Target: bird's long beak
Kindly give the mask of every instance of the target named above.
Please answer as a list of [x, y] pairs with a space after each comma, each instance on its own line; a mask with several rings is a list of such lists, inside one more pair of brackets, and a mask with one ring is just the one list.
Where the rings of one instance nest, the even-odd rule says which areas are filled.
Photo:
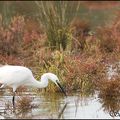
[[58, 87], [59, 87], [66, 97], [67, 97], [66, 93], [64, 89], [59, 82], [56, 82]]

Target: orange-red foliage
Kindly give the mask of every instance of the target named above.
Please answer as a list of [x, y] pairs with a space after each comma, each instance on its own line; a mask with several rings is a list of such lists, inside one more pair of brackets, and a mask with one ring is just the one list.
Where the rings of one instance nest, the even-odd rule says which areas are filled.
[[118, 1], [82, 1], [82, 2], [85, 6], [91, 10], [96, 10], [101, 9], [99, 10], [106, 9], [111, 9], [111, 8], [120, 6], [120, 2]]

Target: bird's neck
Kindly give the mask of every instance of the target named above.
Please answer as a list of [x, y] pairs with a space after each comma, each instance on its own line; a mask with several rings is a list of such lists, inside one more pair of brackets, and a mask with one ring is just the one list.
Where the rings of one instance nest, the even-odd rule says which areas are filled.
[[37, 88], [44, 88], [48, 86], [48, 77], [46, 76], [42, 76], [40, 80], [41, 81], [39, 81], [34, 78], [34, 79], [31, 84], [30, 86]]

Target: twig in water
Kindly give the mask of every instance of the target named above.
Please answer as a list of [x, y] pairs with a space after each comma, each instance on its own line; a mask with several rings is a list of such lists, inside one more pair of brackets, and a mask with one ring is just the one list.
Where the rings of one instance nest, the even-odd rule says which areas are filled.
[[79, 104], [79, 96], [78, 94], [77, 99], [75, 102], [75, 108], [76, 106], [75, 113], [75, 117], [76, 117]]
[[59, 111], [58, 118], [60, 118], [64, 111], [67, 106], [68, 102], [67, 101], [60, 112]]

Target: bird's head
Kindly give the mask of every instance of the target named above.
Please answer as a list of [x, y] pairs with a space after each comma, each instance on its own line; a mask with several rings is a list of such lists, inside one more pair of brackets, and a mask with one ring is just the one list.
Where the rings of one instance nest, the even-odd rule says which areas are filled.
[[62, 87], [58, 78], [55, 74], [51, 73], [48, 73], [49, 79], [57, 85], [61, 90], [64, 94], [66, 96], [67, 96], [65, 91], [63, 87]]

